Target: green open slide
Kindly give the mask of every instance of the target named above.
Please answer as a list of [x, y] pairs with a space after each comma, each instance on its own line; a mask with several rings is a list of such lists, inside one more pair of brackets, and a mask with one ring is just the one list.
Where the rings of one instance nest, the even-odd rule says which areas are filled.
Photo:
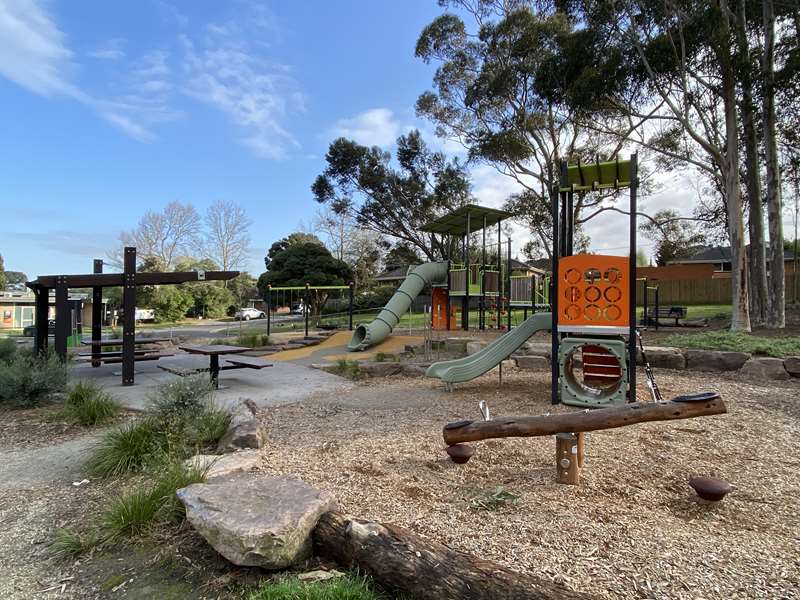
[[475, 354], [459, 359], [434, 363], [428, 369], [426, 375], [430, 377], [438, 378], [447, 383], [456, 383], [469, 381], [485, 373], [513, 354], [535, 333], [542, 330], [550, 330], [552, 317], [551, 312], [537, 313], [525, 320], [522, 324], [496, 339], [495, 341]]
[[423, 290], [428, 284], [439, 284], [447, 282], [448, 268], [448, 262], [435, 262], [418, 265], [407, 274], [406, 278], [396, 292], [378, 315], [375, 320], [368, 324], [361, 324], [355, 329], [347, 350], [354, 351], [363, 350], [382, 341], [389, 336], [394, 328], [399, 322], [402, 315], [407, 312], [412, 302]]

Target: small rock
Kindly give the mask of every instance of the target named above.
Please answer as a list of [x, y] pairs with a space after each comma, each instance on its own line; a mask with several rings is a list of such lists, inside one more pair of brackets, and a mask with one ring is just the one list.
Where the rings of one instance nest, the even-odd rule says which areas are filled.
[[256, 450], [242, 450], [242, 451], [221, 455], [196, 455], [184, 461], [187, 466], [202, 469], [207, 469], [206, 474], [207, 479], [226, 476], [238, 472], [255, 470], [259, 464], [260, 453]]
[[214, 549], [231, 562], [240, 566], [258, 566], [270, 569], [284, 569], [309, 557], [312, 550], [311, 534], [321, 515], [338, 508], [335, 499], [329, 493], [315, 489], [298, 478], [289, 476], [269, 477], [254, 477], [240, 473], [205, 483], [193, 484], [177, 491], [177, 495], [186, 508], [187, 520], [208, 542]]
[[786, 357], [784, 360], [784, 367], [789, 374], [794, 377], [800, 377], [800, 356], [795, 356], [791, 357]]
[[731, 371], [740, 369], [750, 357], [748, 353], [732, 351], [706, 350], [698, 349], [687, 349], [686, 353], [687, 367], [690, 369], [704, 371]]
[[521, 355], [515, 357], [516, 365], [519, 369], [530, 370], [548, 370], [551, 366], [547, 357], [536, 355]]
[[767, 380], [785, 380], [791, 377], [784, 367], [784, 360], [779, 358], [763, 357], [752, 357], [739, 370], [739, 374], [750, 379]]
[[263, 446], [265, 437], [259, 425], [256, 415], [257, 407], [252, 400], [248, 399], [242, 401], [231, 410], [231, 420], [227, 431], [218, 444], [217, 450], [219, 454], [233, 452], [238, 449], [259, 448]]
[[329, 571], [321, 570], [316, 570], [302, 573], [297, 576], [297, 579], [308, 582], [319, 581], [324, 581], [344, 576], [343, 572], [334, 569]]

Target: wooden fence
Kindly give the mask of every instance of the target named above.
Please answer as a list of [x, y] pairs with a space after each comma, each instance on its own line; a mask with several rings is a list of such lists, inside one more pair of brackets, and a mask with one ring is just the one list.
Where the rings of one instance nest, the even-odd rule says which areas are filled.
[[[662, 281], [648, 280], [650, 286], [659, 285], [659, 302], [663, 305], [671, 304], [678, 305], [727, 304], [731, 304], [732, 292], [731, 278], [718, 279], [666, 280]], [[787, 274], [785, 284], [785, 295], [787, 303], [794, 300], [794, 279], [797, 275]], [[637, 304], [641, 305], [643, 301], [643, 284], [640, 280], [637, 284]], [[651, 290], [648, 303], [652, 305], [654, 301], [654, 295]], [[800, 296], [800, 280], [798, 280], [798, 296]]]

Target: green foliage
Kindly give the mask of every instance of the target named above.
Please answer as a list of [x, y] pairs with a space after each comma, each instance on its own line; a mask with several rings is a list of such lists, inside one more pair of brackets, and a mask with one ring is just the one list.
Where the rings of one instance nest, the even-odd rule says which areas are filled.
[[740, 332], [720, 331], [710, 331], [712, 332], [677, 334], [671, 335], [664, 340], [664, 345], [686, 348], [695, 348], [717, 350], [730, 350], [781, 358], [800, 355], [800, 337], [770, 338]]
[[411, 265], [419, 264], [420, 260], [417, 252], [410, 244], [401, 242], [393, 246], [386, 255], [384, 260], [387, 270], [392, 268], [407, 267]]
[[376, 354], [375, 361], [378, 362], [397, 362], [398, 358], [396, 355], [389, 353], [379, 352]]
[[64, 416], [69, 420], [84, 426], [93, 426], [110, 421], [119, 413], [119, 407], [113, 397], [93, 382], [80, 381], [69, 388], [63, 411]]
[[520, 497], [499, 486], [494, 489], [486, 491], [473, 498], [470, 502], [471, 508], [478, 510], [493, 511], [498, 510], [508, 504], [516, 501]]
[[100, 517], [100, 529], [108, 538], [127, 537], [143, 534], [155, 525], [179, 523], [185, 516], [184, 508], [176, 496], [176, 490], [194, 483], [204, 482], [206, 477], [206, 469], [201, 469], [195, 466], [187, 466], [181, 463], [173, 463], [160, 470], [157, 478], [150, 483], [137, 487], [125, 494], [114, 499]]
[[362, 310], [376, 308], [383, 308], [398, 289], [390, 285], [376, 286], [369, 290], [358, 294], [354, 299], [354, 310]]
[[258, 590], [249, 596], [248, 600], [388, 600], [389, 597], [377, 591], [368, 578], [355, 575], [348, 574], [337, 578], [326, 581], [312, 582], [303, 582], [296, 578], [286, 577], [263, 584]]
[[214, 340], [214, 344], [231, 344], [251, 348], [255, 348], [268, 345], [270, 344], [270, 338], [267, 334], [243, 332], [232, 340], [228, 338], [222, 338]]
[[671, 209], [663, 209], [652, 216], [655, 222], [648, 220], [640, 224], [640, 230], [650, 239], [656, 241], [655, 254], [655, 261], [658, 266], [665, 266], [671, 261], [690, 258], [704, 242], [704, 237], [697, 227], [690, 221], [680, 220], [677, 212]]
[[166, 441], [155, 420], [150, 418], [143, 420], [124, 424], [106, 433], [92, 450], [87, 466], [90, 473], [95, 476], [108, 477], [114, 477], [141, 471], [164, 451]]
[[155, 311], [155, 317], [157, 322], [167, 322], [178, 321], [184, 318], [189, 309], [193, 306], [193, 299], [181, 286], [165, 285], [159, 287], [154, 291], [150, 305]]
[[8, 358], [0, 362], [0, 405], [23, 407], [34, 407], [55, 393], [63, 391], [66, 385], [67, 375], [65, 365], [54, 353], [43, 356], [35, 356], [30, 352], [16, 351]]
[[54, 559], [61, 561], [77, 558], [97, 546], [100, 541], [98, 533], [94, 528], [82, 533], [70, 528], [62, 528], [55, 531], [54, 538], [49, 547], [50, 552]]
[[361, 370], [358, 361], [349, 361], [346, 359], [339, 359], [337, 362], [333, 372], [344, 377], [355, 380], [361, 376]]
[[4, 261], [2, 256], [0, 253], [0, 291], [5, 291], [8, 281], [5, 271], [4, 265]]
[[288, 236], [277, 241], [272, 244], [267, 253], [266, 262], [266, 267], [269, 269], [272, 260], [280, 253], [292, 246], [303, 244], [315, 244], [324, 247], [324, 244], [316, 235], [303, 232], [294, 232]]
[[17, 344], [13, 339], [9, 338], [0, 338], [0, 362], [7, 362], [11, 360], [15, 355], [17, 351]]
[[201, 374], [179, 378], [160, 385], [155, 392], [149, 395], [147, 401], [148, 411], [155, 415], [159, 421], [169, 421], [176, 418], [181, 419], [188, 414], [196, 413], [206, 408], [212, 400], [213, 392], [213, 387], [208, 377]]

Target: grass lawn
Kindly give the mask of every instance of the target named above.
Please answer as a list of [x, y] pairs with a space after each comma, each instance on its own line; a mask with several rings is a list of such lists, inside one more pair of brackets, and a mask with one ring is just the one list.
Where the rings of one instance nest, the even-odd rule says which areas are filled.
[[666, 345], [685, 348], [697, 348], [719, 350], [730, 350], [746, 352], [753, 354], [775, 357], [783, 357], [800, 355], [800, 338], [796, 337], [776, 338], [769, 338], [746, 333], [725, 331], [707, 331], [695, 333], [678, 333], [669, 336], [662, 342]]

